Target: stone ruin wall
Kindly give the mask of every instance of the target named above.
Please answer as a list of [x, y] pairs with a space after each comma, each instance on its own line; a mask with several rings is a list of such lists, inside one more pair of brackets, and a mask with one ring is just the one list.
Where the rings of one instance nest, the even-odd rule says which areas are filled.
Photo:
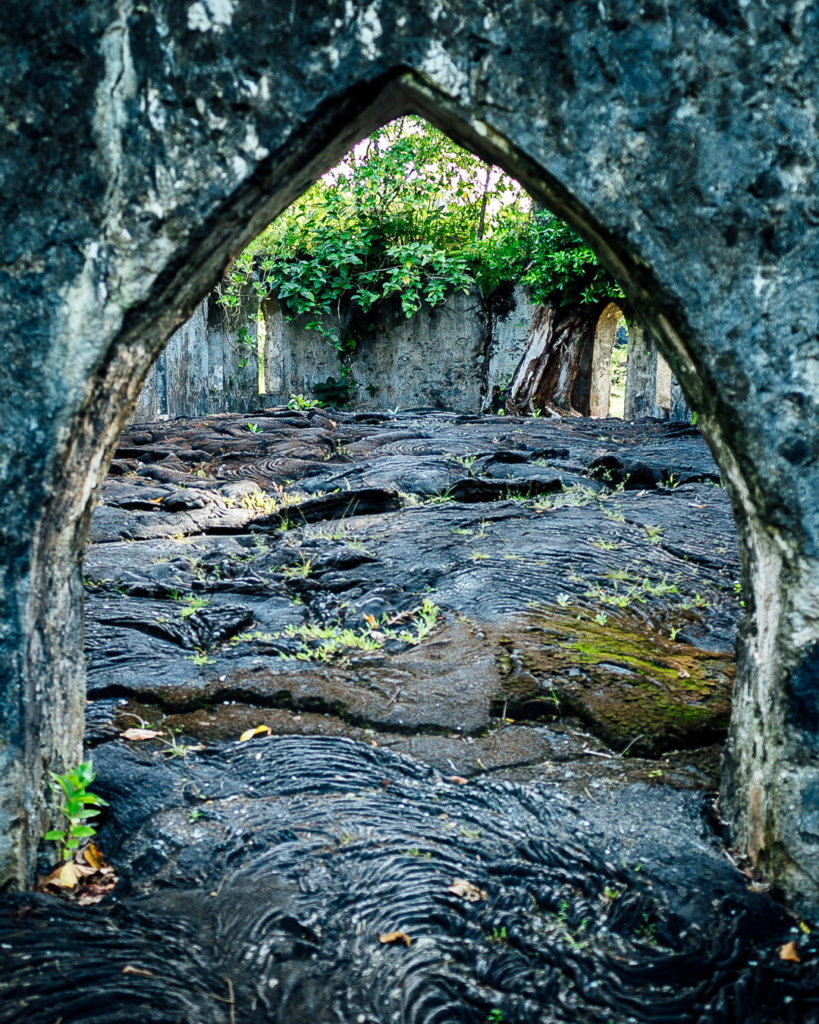
[[[292, 394], [312, 397], [314, 384], [340, 376], [341, 364], [338, 351], [317, 331], [307, 329], [308, 315], [288, 320], [274, 297], [260, 303], [250, 288], [233, 311], [218, 302], [218, 290], [205, 298], [170, 341], [151, 369], [139, 397], [132, 422], [250, 410], [287, 404]], [[485, 301], [477, 291], [451, 293], [438, 307], [424, 307], [408, 320], [397, 302], [382, 302], [374, 330], [363, 336], [349, 362], [357, 387], [349, 407], [360, 411], [405, 408], [449, 408], [468, 413], [491, 412], [493, 391], [507, 387], [525, 350], [530, 322], [535, 308], [525, 288], [517, 285], [503, 302]], [[625, 402], [625, 418], [651, 417], [687, 422], [691, 415], [669, 366], [635, 323], [630, 329]], [[592, 374], [591, 408], [576, 407], [585, 414], [602, 417], [608, 413], [608, 369], [613, 341], [611, 305], [602, 314], [593, 351], [590, 345], [578, 377]], [[258, 372], [256, 349], [260, 332], [263, 338], [262, 381]]]

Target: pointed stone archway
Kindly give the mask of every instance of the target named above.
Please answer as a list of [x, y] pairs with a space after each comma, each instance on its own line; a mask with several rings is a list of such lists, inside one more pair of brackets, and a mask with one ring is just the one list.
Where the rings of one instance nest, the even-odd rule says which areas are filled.
[[596, 326], [592, 353], [589, 406], [589, 416], [594, 417], [606, 417], [609, 412], [611, 387], [611, 360], [616, 338], [617, 325], [622, 318], [622, 312], [616, 304], [610, 302], [601, 313]]
[[0, 420], [0, 476], [6, 501], [0, 663], [4, 716], [0, 737], [0, 883], [23, 885], [32, 878], [36, 843], [47, 822], [44, 777], [79, 759], [83, 692], [80, 564], [87, 525], [107, 460], [149, 368], [168, 336], [213, 285], [233, 254], [360, 136], [390, 117], [412, 109], [508, 171], [588, 239], [620, 284], [694, 406], [730, 489], [742, 537], [746, 613], [722, 799], [737, 840], [805, 913], [819, 913], [819, 503], [819, 301], [814, 270], [819, 258], [819, 147], [809, 108], [819, 86], [819, 25], [808, 4], [788, 10], [684, 3], [481, 4], [460, 0], [294, 5], [283, 0], [162, 0], [147, 6], [124, 0], [94, 0], [55, 17], [52, 3], [38, 0], [3, 17], [7, 104], [0, 304], [5, 329], [0, 344], [9, 373]]
[[592, 335], [583, 354], [572, 391], [573, 405], [584, 415], [596, 418], [604, 418], [609, 415], [611, 392], [611, 365], [618, 324], [623, 318], [623, 312], [615, 302], [609, 302], [601, 308]]

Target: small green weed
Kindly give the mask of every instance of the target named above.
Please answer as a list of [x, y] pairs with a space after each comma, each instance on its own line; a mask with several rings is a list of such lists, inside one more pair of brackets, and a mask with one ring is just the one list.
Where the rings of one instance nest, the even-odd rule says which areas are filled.
[[286, 407], [291, 410], [308, 410], [323, 406], [322, 402], [316, 399], [305, 398], [302, 394], [295, 394], [291, 393]]
[[478, 457], [477, 453], [472, 455], [464, 456], [452, 456], [450, 460], [462, 466], [472, 475], [472, 466]]
[[209, 604], [209, 600], [205, 598], [193, 595], [189, 595], [181, 599], [185, 606], [180, 611], [180, 615], [182, 619], [186, 619], [202, 608]]
[[95, 829], [87, 824], [88, 819], [97, 816], [100, 812], [96, 807], [108, 805], [106, 801], [97, 795], [88, 791], [88, 786], [93, 782], [95, 775], [91, 761], [86, 761], [64, 774], [49, 773], [52, 779], [51, 790], [56, 793], [56, 786], [63, 792], [64, 800], [60, 810], [67, 822], [65, 829], [52, 829], [45, 833], [44, 840], [59, 842], [62, 860], [69, 861], [79, 846], [80, 840], [93, 837], [96, 833]]
[[585, 507], [593, 503], [597, 497], [597, 492], [591, 488], [578, 484], [565, 488], [562, 492], [548, 495], [542, 495], [535, 498], [532, 503], [533, 509], [537, 512], [549, 511], [564, 507]]
[[312, 559], [306, 558], [302, 554], [299, 562], [292, 566], [287, 566], [281, 567], [278, 571], [285, 580], [300, 578], [305, 578], [309, 575], [312, 563]]
[[387, 640], [396, 639], [409, 645], [418, 645], [434, 627], [439, 614], [439, 608], [428, 598], [424, 598], [420, 606], [411, 613], [408, 626], [400, 631], [390, 628], [388, 623], [377, 625], [374, 620], [359, 629], [344, 627], [339, 622], [327, 625], [303, 624], [299, 626], [288, 626], [279, 636], [300, 640], [299, 649], [292, 655], [282, 654], [281, 658], [293, 657], [298, 660], [328, 662], [342, 658], [355, 651], [370, 652], [380, 649]]
[[648, 913], [643, 913], [641, 924], [635, 930], [635, 935], [652, 946], [657, 944], [656, 931], [656, 922], [652, 922], [649, 917]]
[[276, 510], [279, 505], [279, 501], [277, 497], [270, 496], [264, 490], [258, 489], [241, 495], [240, 506], [245, 509], [269, 514]]

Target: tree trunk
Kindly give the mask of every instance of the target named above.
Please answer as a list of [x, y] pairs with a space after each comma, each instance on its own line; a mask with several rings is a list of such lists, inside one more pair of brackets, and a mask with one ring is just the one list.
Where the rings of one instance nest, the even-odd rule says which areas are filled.
[[598, 303], [580, 306], [560, 307], [550, 305], [538, 306], [532, 318], [526, 350], [513, 376], [506, 402], [506, 411], [512, 414], [532, 413], [536, 411], [554, 416], [581, 415], [571, 406], [571, 392], [584, 350], [588, 344], [593, 344], [594, 331], [600, 309]]

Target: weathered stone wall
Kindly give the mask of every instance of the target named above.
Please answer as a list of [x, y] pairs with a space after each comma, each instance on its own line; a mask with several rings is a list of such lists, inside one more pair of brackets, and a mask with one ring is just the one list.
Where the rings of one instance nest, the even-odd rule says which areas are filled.
[[819, 147], [815, 111], [819, 89], [819, 19], [815, 6], [674, 0], [579, 0], [570, 4], [457, 0], [348, 0], [344, 3], [241, 0], [33, 1], [4, 9], [0, 221], [0, 352], [7, 374], [0, 412], [0, 483], [7, 504], [0, 530], [3, 609], [0, 633], [0, 884], [31, 880], [37, 843], [49, 820], [44, 773], [79, 760], [84, 687], [80, 563], [90, 514], [109, 457], [151, 365], [170, 335], [214, 286], [236, 253], [359, 138], [389, 118], [412, 109], [512, 174], [585, 237], [622, 285], [630, 303], [676, 374], [720, 465], [737, 514], [743, 553], [746, 609], [721, 804], [734, 825], [735, 839], [805, 913], [819, 914], [819, 396]]
[[679, 422], [691, 422], [691, 412], [681, 390], [680, 386], [669, 365], [639, 325], [632, 323], [629, 329], [624, 410], [624, 419], [635, 419], [647, 416]]
[[235, 310], [227, 310], [217, 300], [219, 295], [212, 293], [200, 303], [189, 320], [174, 332], [167, 345], [151, 368], [138, 398], [131, 422], [143, 422], [180, 416], [193, 416], [224, 412], [245, 412], [260, 406], [257, 353], [258, 301], [253, 290], [248, 290]]
[[[503, 289], [499, 297], [485, 301], [477, 291], [450, 294], [438, 307], [424, 306], [408, 320], [397, 301], [382, 303], [374, 310], [370, 328], [347, 361], [357, 386], [348, 407], [359, 410], [422, 407], [455, 409], [466, 412], [492, 411], [492, 395], [507, 386], [524, 352], [535, 307], [525, 286]], [[261, 308], [264, 343], [263, 394], [259, 394], [256, 355], [258, 297], [253, 289], [248, 289], [235, 309], [227, 312], [215, 293], [204, 300], [171, 339], [151, 369], [139, 397], [132, 422], [223, 412], [241, 412], [264, 406], [286, 404], [293, 394], [313, 397], [315, 383], [340, 378], [342, 363], [340, 354], [319, 330], [306, 328], [313, 316], [287, 317], [275, 297], [266, 300]], [[632, 325], [626, 386], [627, 418], [647, 417], [687, 421], [691, 416], [675, 378], [637, 324]], [[588, 377], [584, 391], [591, 393], [591, 404], [583, 414], [599, 417], [608, 416], [611, 354], [619, 309], [613, 304], [604, 308], [593, 342], [585, 351], [579, 374]], [[321, 325], [327, 332], [339, 329], [336, 320], [327, 317]], [[666, 401], [660, 400], [660, 370], [665, 369]], [[244, 343], [237, 339], [243, 327], [246, 333]]]
[[[523, 354], [527, 338], [530, 304], [524, 289], [515, 289], [510, 301], [496, 308], [476, 291], [452, 293], [437, 307], [424, 306], [408, 320], [397, 301], [381, 303], [373, 312], [372, 329], [363, 335], [348, 362], [357, 386], [349, 408], [364, 409], [412, 408], [416, 407], [449, 408], [476, 413], [486, 406], [493, 387], [504, 383]], [[274, 404], [285, 404], [292, 393], [312, 396], [314, 385], [330, 376], [339, 379], [341, 364], [339, 353], [315, 330], [305, 329], [310, 316], [287, 320], [275, 298], [265, 303], [265, 398]], [[328, 318], [323, 326], [330, 331], [338, 325]]]

